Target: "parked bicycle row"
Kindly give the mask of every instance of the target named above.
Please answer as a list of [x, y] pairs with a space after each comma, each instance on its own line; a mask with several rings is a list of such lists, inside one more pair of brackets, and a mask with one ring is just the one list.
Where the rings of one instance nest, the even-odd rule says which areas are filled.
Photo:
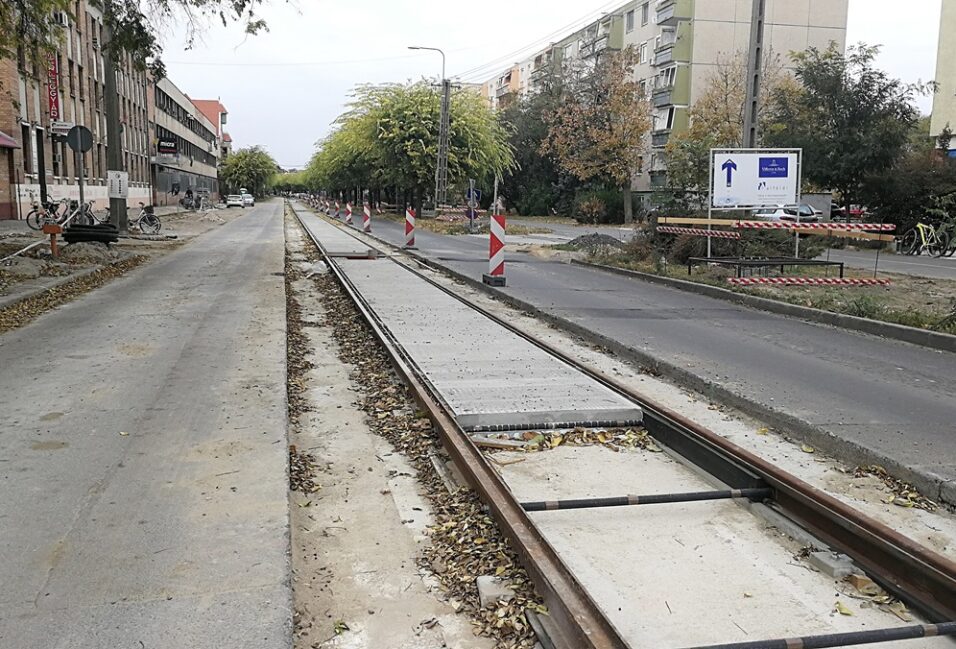
[[[36, 202], [26, 218], [27, 224], [31, 229], [40, 230], [47, 224], [54, 224], [62, 227], [79, 226], [92, 226], [100, 224], [107, 224], [111, 221], [108, 212], [95, 210], [91, 201], [80, 204], [77, 200], [61, 199], [59, 200], [49, 200], [44, 204]], [[161, 221], [155, 213], [153, 206], [140, 202], [140, 211], [136, 218], [129, 220], [129, 227], [134, 228], [145, 234], [158, 234], [161, 229]]]
[[937, 257], [951, 257], [956, 251], [956, 219], [945, 219], [938, 226], [921, 222], [905, 233], [900, 240], [899, 250], [902, 254], [913, 255], [919, 255], [925, 253]]

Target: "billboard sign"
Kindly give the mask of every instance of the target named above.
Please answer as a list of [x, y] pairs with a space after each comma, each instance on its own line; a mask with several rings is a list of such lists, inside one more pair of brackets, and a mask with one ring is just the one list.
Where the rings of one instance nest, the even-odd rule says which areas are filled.
[[174, 155], [178, 155], [178, 144], [176, 140], [171, 138], [159, 138], [157, 144], [157, 151], [159, 154]]
[[711, 207], [726, 209], [797, 205], [799, 201], [800, 189], [800, 162], [801, 152], [797, 150], [747, 150], [712, 150], [711, 155], [712, 168]]

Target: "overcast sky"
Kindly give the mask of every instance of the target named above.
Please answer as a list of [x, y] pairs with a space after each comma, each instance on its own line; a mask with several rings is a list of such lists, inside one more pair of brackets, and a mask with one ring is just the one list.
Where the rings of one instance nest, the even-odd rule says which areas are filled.
[[[522, 48], [560, 38], [603, 12], [621, 5], [623, 0], [484, 0], [478, 3], [455, 0], [299, 0], [294, 4], [278, 0], [268, 0], [261, 13], [270, 26], [270, 32], [247, 38], [239, 27], [212, 24], [191, 50], [184, 50], [184, 34], [170, 33], [164, 46], [169, 78], [193, 98], [220, 98], [229, 111], [227, 130], [238, 148], [256, 144], [265, 146], [283, 167], [301, 167], [309, 160], [316, 141], [328, 133], [335, 118], [341, 113], [351, 88], [358, 83], [398, 81], [440, 76], [441, 58], [437, 52], [412, 52], [406, 46], [419, 44], [445, 49], [448, 74], [464, 81], [484, 81], [502, 67], [531, 52]], [[883, 45], [879, 66], [909, 82], [934, 78], [941, 0], [910, 0], [902, 12], [899, 0], [850, 0], [848, 41]], [[920, 107], [928, 114], [932, 99], [923, 100]]]

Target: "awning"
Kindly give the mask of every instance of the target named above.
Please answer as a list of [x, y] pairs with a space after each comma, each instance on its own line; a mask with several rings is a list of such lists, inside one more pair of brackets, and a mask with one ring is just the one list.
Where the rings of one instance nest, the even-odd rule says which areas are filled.
[[17, 148], [21, 148], [19, 144], [11, 137], [2, 131], [0, 131], [0, 148], [9, 148], [13, 149]]

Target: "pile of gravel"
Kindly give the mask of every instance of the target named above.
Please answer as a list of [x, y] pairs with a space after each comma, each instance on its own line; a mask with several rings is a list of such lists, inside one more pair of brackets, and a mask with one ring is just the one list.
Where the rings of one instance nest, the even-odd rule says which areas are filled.
[[608, 249], [622, 249], [626, 246], [623, 242], [609, 235], [598, 233], [592, 233], [586, 235], [580, 236], [570, 241], [567, 245], [573, 248], [586, 251], [592, 253]]

